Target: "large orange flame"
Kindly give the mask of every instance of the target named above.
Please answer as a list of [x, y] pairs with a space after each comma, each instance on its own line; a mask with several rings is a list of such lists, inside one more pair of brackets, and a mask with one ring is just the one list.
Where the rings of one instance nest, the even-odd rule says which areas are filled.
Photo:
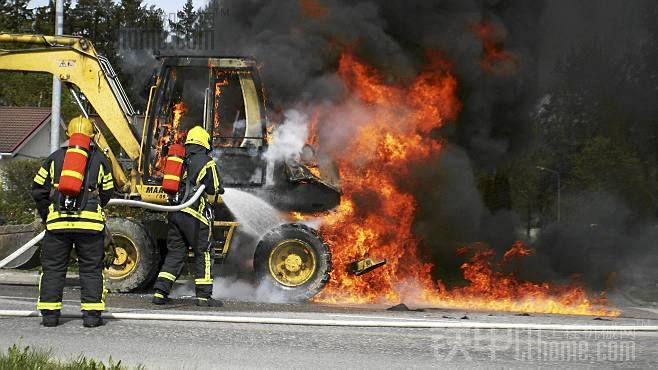
[[[591, 300], [583, 289], [575, 287], [554, 287], [549, 284], [536, 284], [518, 281], [510, 274], [498, 272], [497, 268], [511, 260], [532, 253], [520, 243], [514, 245], [500, 265], [492, 264], [493, 251], [481, 245], [463, 248], [460, 253], [473, 253], [471, 260], [462, 266], [467, 286], [449, 289], [431, 278], [432, 265], [422, 261], [418, 248], [420, 241], [411, 231], [417, 205], [414, 195], [404, 190], [411, 164], [435, 160], [440, 154], [442, 142], [435, 131], [456, 118], [461, 107], [457, 94], [457, 81], [448, 64], [438, 53], [429, 53], [427, 66], [408, 87], [384, 83], [382, 75], [349, 53], [345, 53], [340, 57], [338, 74], [353, 94], [345, 103], [357, 101], [369, 112], [351, 117], [349, 126], [356, 133], [339, 148], [330, 149], [340, 169], [344, 197], [337, 209], [324, 216], [321, 232], [332, 249], [334, 264], [331, 280], [314, 301], [329, 303], [394, 303], [405, 302], [432, 306], [556, 313], [606, 315], [618, 313]], [[361, 276], [350, 275], [347, 271], [351, 262], [368, 256], [376, 258], [386, 258], [388, 263], [382, 268]]]
[[165, 156], [161, 148], [177, 143], [182, 143], [187, 133], [186, 131], [180, 129], [180, 124], [181, 120], [188, 109], [184, 102], [178, 102], [173, 105], [172, 112], [171, 122], [162, 123], [161, 126], [164, 130], [156, 146], [156, 157], [155, 161], [156, 165], [154, 169], [156, 175], [160, 175], [166, 159], [166, 154]]

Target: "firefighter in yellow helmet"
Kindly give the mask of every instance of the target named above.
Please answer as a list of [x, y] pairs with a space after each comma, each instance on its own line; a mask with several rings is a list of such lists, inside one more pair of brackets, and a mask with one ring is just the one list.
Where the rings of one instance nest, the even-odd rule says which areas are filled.
[[[109, 201], [115, 188], [110, 165], [105, 157], [93, 144], [94, 129], [91, 120], [81, 116], [71, 120], [68, 127], [69, 146], [58, 149], [47, 158], [33, 180], [32, 195], [36, 203], [38, 212], [47, 228], [41, 249], [42, 272], [40, 278], [37, 308], [42, 314], [42, 325], [47, 326], [58, 326], [62, 304], [62, 297], [71, 249], [75, 245], [78, 258], [81, 290], [81, 309], [83, 313], [83, 326], [88, 327], [102, 326], [101, 313], [105, 308], [105, 291], [103, 271], [104, 247], [104, 232], [105, 224], [102, 209]], [[74, 184], [80, 183], [78, 195], [64, 194], [64, 186], [60, 187], [60, 181], [66, 181], [67, 177], [74, 180]], [[72, 162], [64, 163], [65, 158], [70, 152], [79, 167], [64, 168]]]
[[221, 306], [220, 302], [212, 299], [214, 259], [211, 242], [212, 205], [208, 204], [206, 195], [212, 195], [224, 193], [221, 187], [216, 163], [208, 154], [211, 148], [210, 137], [207, 131], [201, 126], [197, 125], [188, 132], [185, 143], [186, 157], [184, 163], [183, 175], [177, 198], [177, 203], [184, 203], [194, 194], [198, 186], [205, 184], [205, 194], [191, 206], [178, 212], [170, 213], [168, 217], [169, 228], [167, 239], [167, 254], [163, 265], [155, 284], [155, 291], [152, 302], [159, 305], [166, 303], [173, 284], [180, 275], [187, 257], [187, 247], [191, 247], [194, 253], [194, 268], [197, 305], [202, 306]]

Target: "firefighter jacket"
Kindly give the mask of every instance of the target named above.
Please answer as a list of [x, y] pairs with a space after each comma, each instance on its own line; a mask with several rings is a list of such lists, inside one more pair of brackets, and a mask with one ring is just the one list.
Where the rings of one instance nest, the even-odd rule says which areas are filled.
[[111, 168], [105, 156], [93, 146], [90, 151], [83, 182], [83, 188], [80, 194], [75, 200], [76, 206], [72, 209], [63, 205], [64, 196], [57, 190], [66, 151], [66, 148], [61, 148], [50, 155], [45, 161], [33, 180], [32, 196], [36, 203], [39, 214], [46, 224], [46, 229], [51, 232], [73, 232], [94, 233], [104, 231], [104, 220], [102, 209], [110, 200], [115, 188]]
[[[188, 195], [183, 199], [183, 203], [193, 195], [195, 187], [204, 183], [205, 187], [204, 193], [208, 195], [214, 195], [219, 191], [220, 185], [220, 181], [216, 164], [214, 160], [206, 154], [205, 148], [195, 144], [188, 144], [186, 147], [186, 168], [181, 183], [183, 188], [189, 186], [189, 189], [181, 189], [181, 192]], [[202, 196], [192, 205], [180, 211], [190, 215], [207, 225], [210, 225], [205, 213], [207, 202], [206, 196]]]

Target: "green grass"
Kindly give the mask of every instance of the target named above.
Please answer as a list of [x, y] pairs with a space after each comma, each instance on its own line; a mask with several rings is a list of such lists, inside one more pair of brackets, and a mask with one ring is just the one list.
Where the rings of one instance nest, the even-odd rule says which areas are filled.
[[[12, 345], [6, 352], [0, 352], [0, 370], [12, 370], [16, 369], [25, 370], [77, 370], [81, 369], [102, 370], [123, 370], [129, 368], [121, 364], [121, 361], [115, 363], [111, 357], [106, 363], [81, 356], [64, 362], [54, 359], [51, 351], [40, 350], [28, 347], [20, 348], [16, 345]], [[142, 365], [136, 369], [145, 369]]]

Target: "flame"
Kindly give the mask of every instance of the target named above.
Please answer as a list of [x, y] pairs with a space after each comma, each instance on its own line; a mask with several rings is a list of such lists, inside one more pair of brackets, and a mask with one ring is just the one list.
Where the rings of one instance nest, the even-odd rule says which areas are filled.
[[329, 10], [322, 4], [317, 0], [299, 0], [299, 6], [304, 16], [312, 18], [323, 18], [329, 15]]
[[321, 116], [321, 112], [319, 110], [315, 110], [311, 116], [308, 124], [310, 136], [306, 141], [306, 143], [312, 146], [316, 146], [318, 142], [318, 126], [319, 120]]
[[187, 107], [182, 101], [173, 105], [171, 122], [167, 122], [160, 125], [163, 129], [163, 134], [160, 136], [158, 144], [156, 146], [155, 175], [159, 175], [161, 170], [163, 167], [167, 157], [162, 153], [162, 148], [175, 143], [182, 143], [184, 140], [187, 133], [186, 131], [180, 130], [180, 123], [182, 118], [187, 111]]
[[222, 77], [224, 78], [215, 82], [214, 101], [213, 138], [220, 138], [219, 142], [221, 143], [222, 131], [221, 122], [219, 112], [219, 97], [222, 93], [222, 88], [229, 84], [228, 78], [223, 72], [222, 75], [217, 78]]
[[478, 35], [482, 43], [482, 54], [480, 62], [482, 68], [488, 72], [497, 73], [512, 73], [518, 66], [518, 61], [516, 56], [504, 49], [504, 34], [491, 23], [483, 21], [473, 27], [474, 32]]
[[266, 131], [265, 142], [267, 143], [271, 143], [273, 138], [273, 133], [275, 126], [273, 125], [269, 125], [266, 127]]
[[[492, 264], [493, 250], [480, 245], [461, 248], [460, 253], [473, 255], [462, 267], [467, 286], [448, 289], [441, 281], [431, 279], [432, 264], [423, 262], [418, 248], [422, 241], [411, 231], [417, 205], [414, 196], [403, 189], [412, 164], [426, 162], [439, 156], [443, 143], [433, 132], [456, 118], [461, 108], [457, 95], [457, 81], [448, 63], [437, 53], [429, 53], [427, 65], [409, 86], [386, 85], [378, 72], [349, 53], [343, 53], [339, 62], [338, 74], [353, 95], [346, 100], [345, 104], [358, 100], [361, 106], [366, 106], [369, 113], [351, 117], [350, 128], [356, 127], [354, 135], [338, 148], [328, 150], [336, 160], [341, 174], [343, 196], [339, 207], [323, 216], [320, 231], [332, 250], [334, 269], [328, 285], [313, 300], [326, 303], [414, 303], [432, 306], [556, 313], [604, 315], [614, 315], [619, 313], [605, 307], [604, 297], [598, 301], [590, 299], [583, 289], [574, 286], [562, 287], [518, 281], [510, 274], [499, 272], [510, 260], [533, 253], [518, 242], [507, 253], [500, 264]], [[369, 256], [387, 259], [387, 264], [374, 272], [356, 277], [347, 272], [349, 263]], [[327, 118], [325, 122], [338, 122]]]
[[304, 215], [303, 215], [299, 212], [290, 212], [288, 215], [288, 219], [292, 221], [304, 221], [305, 219]]
[[186, 132], [180, 130], [180, 122], [183, 116], [187, 111], [187, 106], [182, 102], [178, 102], [180, 103], [175, 104], [173, 110], [173, 115], [172, 130], [174, 138], [172, 143], [181, 143], [185, 136], [186, 136]]

